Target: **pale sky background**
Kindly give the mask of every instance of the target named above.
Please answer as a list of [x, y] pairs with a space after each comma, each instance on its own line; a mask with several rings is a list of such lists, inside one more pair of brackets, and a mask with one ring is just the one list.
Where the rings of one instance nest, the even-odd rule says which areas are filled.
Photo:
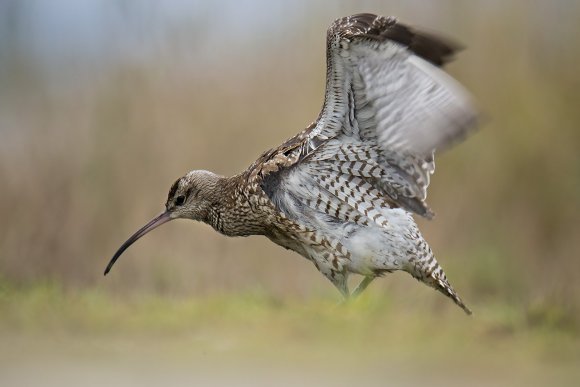
[[[13, 55], [14, 50], [37, 61], [40, 68], [50, 76], [65, 76], [75, 72], [94, 72], [109, 61], [126, 60], [147, 60], [149, 55], [159, 55], [166, 43], [181, 46], [171, 51], [177, 62], [190, 60], [214, 62], [214, 55], [223, 55], [223, 41], [228, 42], [228, 50], [244, 50], [257, 43], [274, 44], [273, 36], [288, 36], [291, 29], [326, 19], [328, 24], [335, 18], [349, 12], [394, 10], [399, 16], [413, 15], [413, 23], [441, 30], [445, 22], [460, 23], [460, 19], [470, 19], [463, 12], [486, 14], [485, 9], [508, 8], [517, 2], [480, 1], [463, 10], [459, 1], [422, 1], [414, 0], [405, 2], [304, 0], [290, 2], [258, 0], [250, 1], [221, 0], [212, 2], [176, 0], [162, 1], [120, 1], [32, 0], [28, 1], [4, 0], [0, 5], [0, 58]], [[538, 28], [533, 37], [538, 44], [551, 46], [564, 44], [577, 15], [569, 9], [576, 9], [574, 1], [529, 1], [529, 14], [522, 17], [537, 19]], [[203, 39], [187, 39], [197, 31], [203, 34]], [[449, 9], [456, 10], [457, 14], [449, 13]]]

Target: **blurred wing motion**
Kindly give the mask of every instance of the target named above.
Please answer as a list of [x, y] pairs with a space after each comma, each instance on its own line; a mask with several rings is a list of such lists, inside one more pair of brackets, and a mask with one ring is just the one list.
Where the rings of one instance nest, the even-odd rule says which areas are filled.
[[425, 202], [430, 176], [434, 170], [434, 152], [448, 147], [463, 137], [476, 125], [476, 114], [469, 96], [462, 86], [438, 67], [449, 60], [458, 47], [442, 39], [420, 32], [398, 23], [395, 19], [368, 14], [360, 14], [336, 20], [328, 30], [327, 43], [327, 81], [324, 105], [317, 121], [308, 128], [281, 146], [264, 154], [254, 165], [250, 179], [255, 179], [283, 213], [294, 214], [293, 206], [304, 205], [342, 220], [365, 224], [370, 221], [384, 227], [386, 220], [379, 209], [399, 207], [426, 217], [433, 216]]

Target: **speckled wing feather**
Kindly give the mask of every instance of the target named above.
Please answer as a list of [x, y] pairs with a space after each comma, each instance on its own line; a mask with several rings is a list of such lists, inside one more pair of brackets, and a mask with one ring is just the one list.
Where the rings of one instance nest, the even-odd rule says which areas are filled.
[[[442, 39], [418, 32], [398, 23], [396, 19], [367, 14], [360, 14], [337, 20], [329, 29], [327, 40], [327, 84], [326, 103], [319, 119], [319, 124], [312, 133], [324, 137], [334, 137], [341, 128], [334, 122], [343, 123], [345, 118], [356, 120], [362, 137], [378, 137], [380, 147], [387, 151], [405, 152], [420, 157], [428, 157], [433, 151], [444, 149], [474, 128], [476, 114], [469, 95], [457, 82], [437, 66], [450, 60], [457, 46]], [[354, 114], [351, 118], [346, 114], [352, 110]], [[354, 126], [349, 121], [346, 126]]]
[[434, 170], [434, 152], [446, 148], [463, 137], [475, 127], [476, 115], [469, 96], [459, 84], [438, 67], [450, 60], [457, 47], [445, 40], [415, 31], [393, 19], [369, 14], [360, 14], [336, 20], [327, 31], [327, 84], [324, 106], [316, 122], [280, 147], [262, 156], [258, 176], [263, 189], [281, 210], [290, 213], [295, 205], [305, 205], [341, 220], [365, 224], [370, 221], [384, 226], [386, 222], [382, 209], [400, 207], [429, 218], [431, 213], [425, 202], [430, 175]]

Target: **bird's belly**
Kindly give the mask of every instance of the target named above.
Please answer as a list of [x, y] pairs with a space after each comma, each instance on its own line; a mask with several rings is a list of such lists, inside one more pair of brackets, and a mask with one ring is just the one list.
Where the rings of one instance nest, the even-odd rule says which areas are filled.
[[415, 253], [417, 240], [410, 231], [416, 229], [416, 225], [410, 215], [402, 210], [397, 209], [387, 211], [389, 222], [385, 228], [373, 225], [361, 226], [352, 224], [345, 226], [345, 231], [342, 235], [338, 235], [340, 243], [350, 252], [350, 259], [345, 265], [346, 269], [351, 272], [366, 275], [378, 274], [385, 271], [401, 270], [406, 268], [409, 260]]
[[310, 255], [306, 249], [304, 243], [301, 243], [299, 239], [291, 237], [287, 233], [276, 230], [270, 230], [270, 232], [265, 234], [266, 237], [276, 244], [286, 249], [291, 250], [299, 254], [308, 259], [311, 259]]
[[[323, 272], [337, 270], [366, 275], [377, 275], [386, 271], [403, 270], [408, 266], [409, 258], [413, 256], [416, 250], [416, 239], [410, 231], [416, 231], [417, 227], [412, 217], [406, 211], [399, 209], [388, 209], [384, 214], [389, 221], [387, 226], [383, 227], [372, 224], [364, 226], [350, 222], [340, 223], [330, 221], [328, 216], [312, 216], [307, 228], [315, 231], [318, 237], [326, 239], [329, 243], [323, 250], [320, 243], [316, 243], [318, 247], [311, 246], [312, 240], [304, 234], [291, 234], [284, 230], [273, 229], [266, 236], [277, 244], [294, 251], [314, 262], [318, 269]], [[341, 244], [348, 252], [348, 258], [343, 254], [336, 254], [336, 260], [329, 258], [327, 253], [334, 254], [329, 248]]]
[[409, 242], [405, 239], [403, 235], [386, 231], [378, 227], [364, 227], [357, 230], [347, 237], [343, 239], [342, 243], [350, 251], [350, 260], [346, 266], [348, 271], [364, 275], [371, 275], [386, 271], [398, 270], [403, 269], [408, 259], [407, 251]]

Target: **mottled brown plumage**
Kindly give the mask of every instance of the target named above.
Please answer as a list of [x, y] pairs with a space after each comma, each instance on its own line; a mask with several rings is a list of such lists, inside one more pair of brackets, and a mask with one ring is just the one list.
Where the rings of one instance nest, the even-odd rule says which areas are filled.
[[203, 221], [227, 236], [264, 235], [274, 242], [307, 258], [348, 298], [351, 294], [347, 286], [347, 277], [352, 272], [366, 277], [352, 294], [359, 294], [376, 277], [395, 270], [403, 270], [448, 296], [468, 313], [468, 309], [451, 286], [413, 220], [412, 213], [429, 218], [433, 215], [425, 202], [430, 176], [434, 170], [434, 152], [448, 147], [466, 135], [474, 126], [476, 116], [469, 97], [462, 87], [437, 67], [449, 61], [458, 47], [445, 40], [416, 31], [389, 18], [368, 14], [360, 14], [336, 20], [329, 28], [327, 38], [327, 83], [324, 104], [318, 119], [304, 130], [278, 147], [264, 152], [247, 170], [233, 177], [222, 177], [207, 171], [191, 171], [171, 186], [164, 212], [132, 236], [116, 253], [107, 267], [105, 275], [125, 249], [147, 232], [172, 219], [183, 218]]

